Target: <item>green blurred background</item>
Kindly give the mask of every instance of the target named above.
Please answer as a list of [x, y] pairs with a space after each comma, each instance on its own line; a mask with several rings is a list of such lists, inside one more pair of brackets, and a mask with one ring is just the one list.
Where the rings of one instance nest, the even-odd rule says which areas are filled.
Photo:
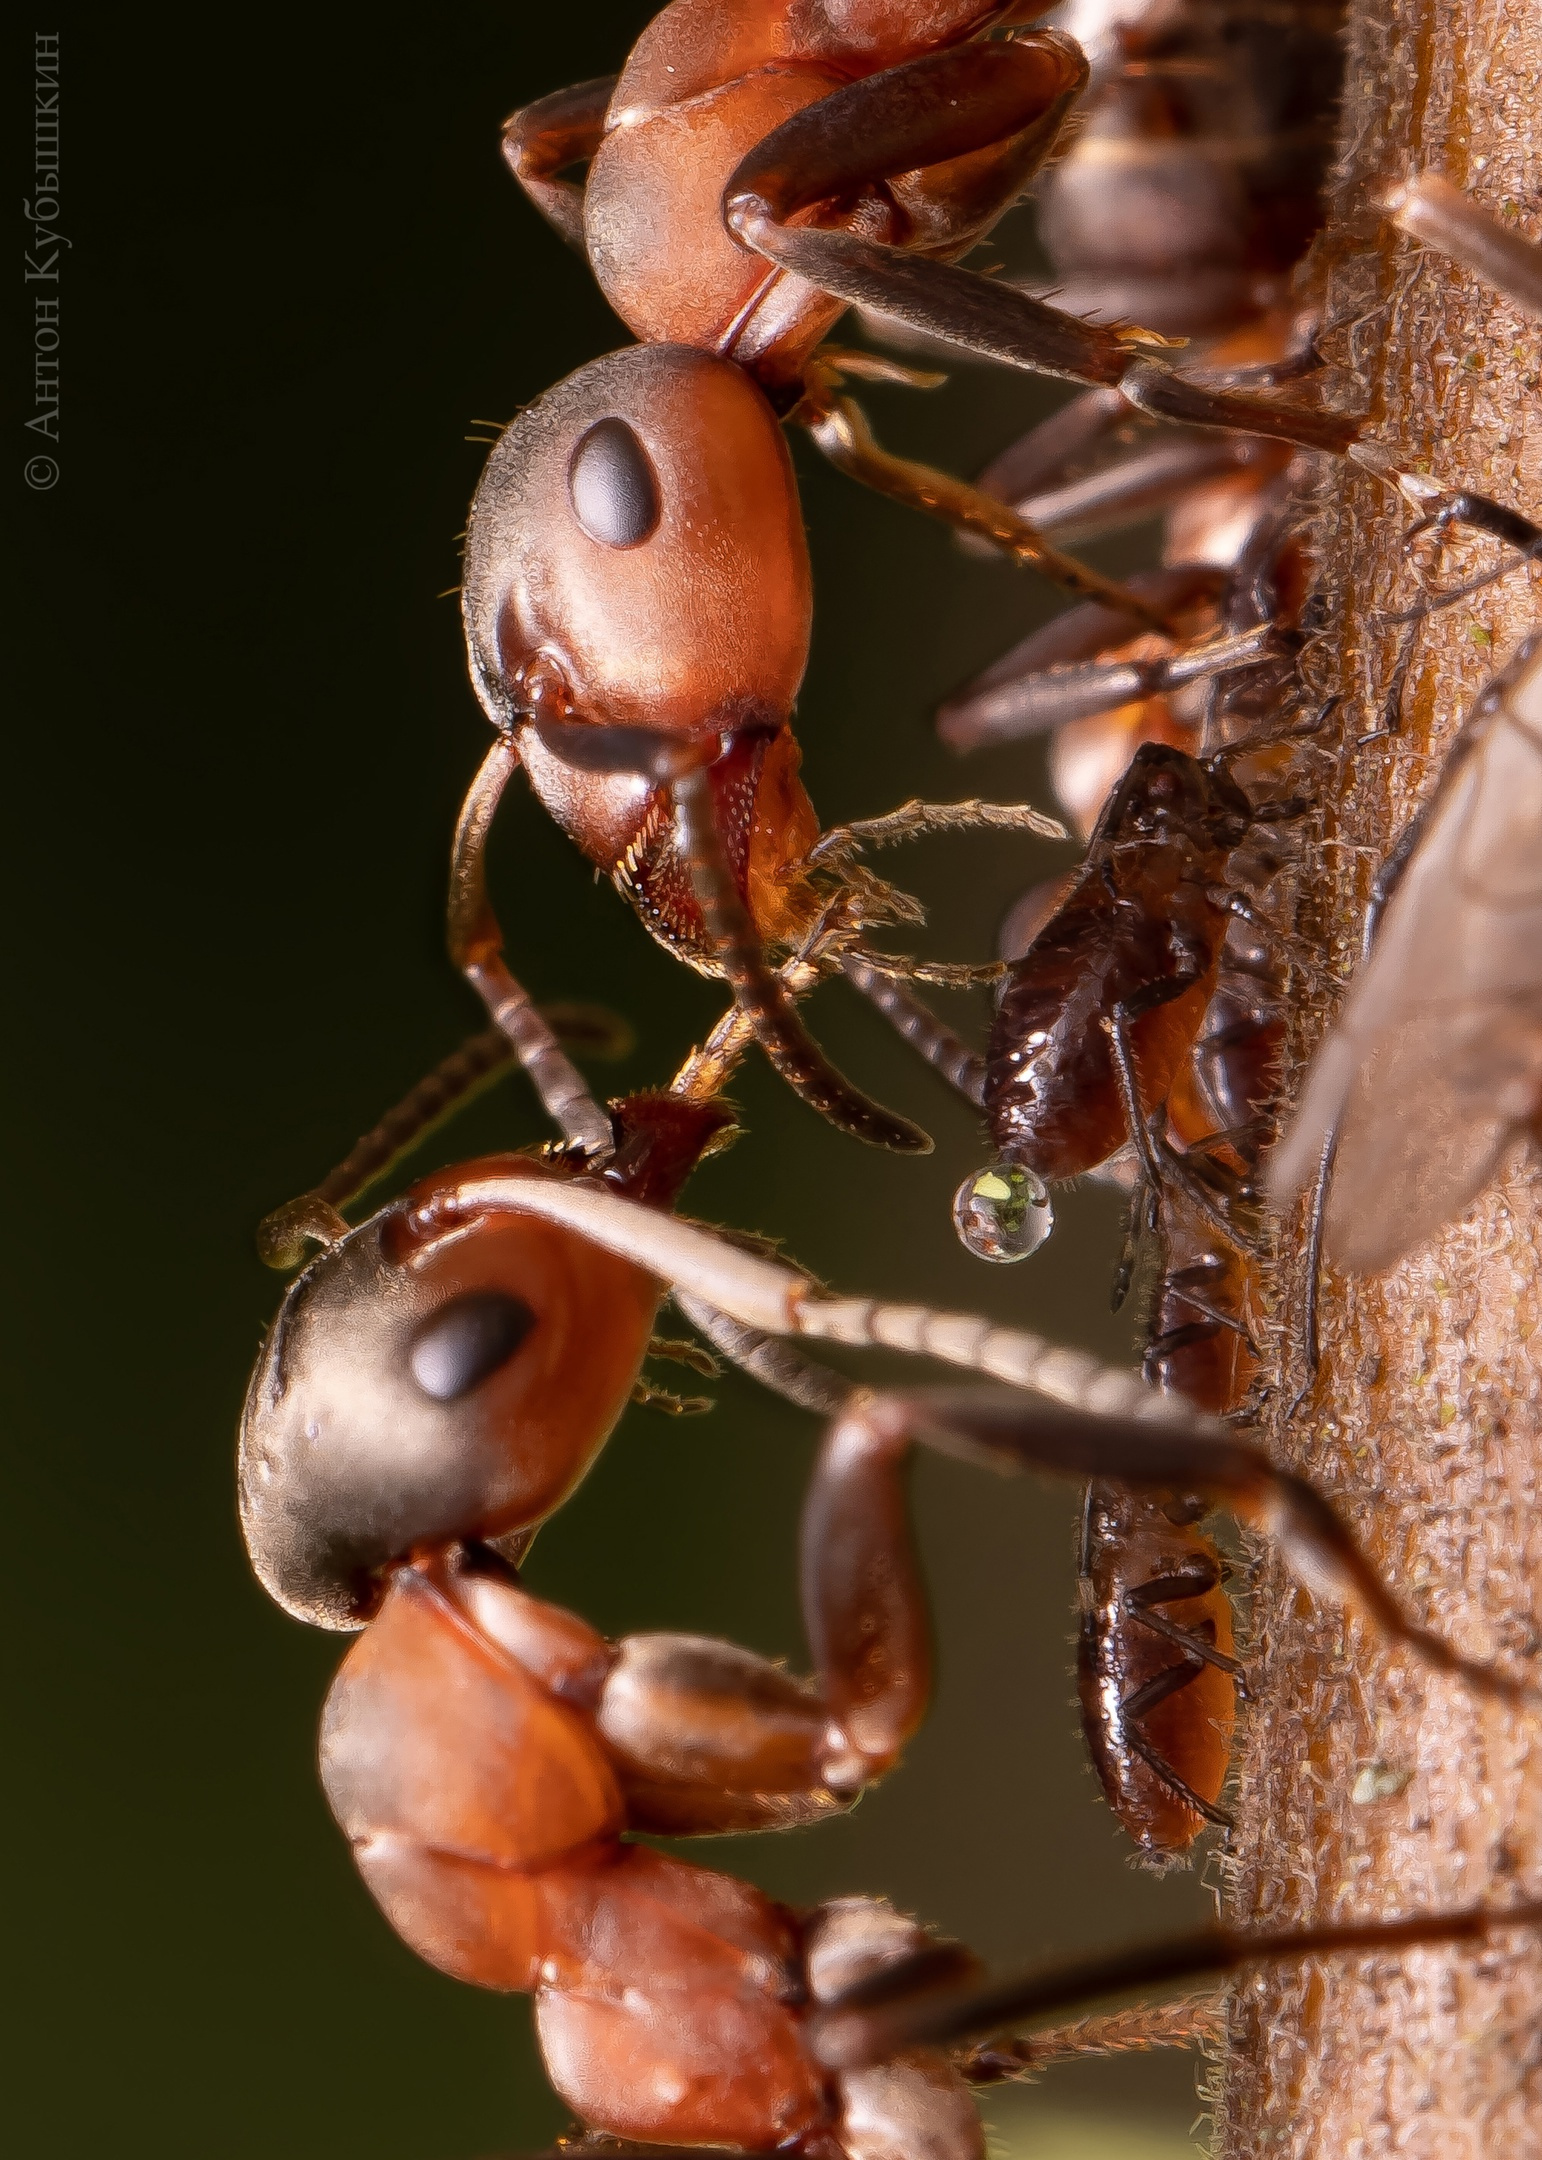
[[[342, 1645], [280, 1616], [249, 1579], [234, 1525], [230, 1452], [244, 1378], [281, 1287], [253, 1258], [255, 1220], [330, 1165], [385, 1105], [479, 1021], [441, 952], [442, 877], [456, 803], [486, 740], [459, 648], [456, 544], [487, 428], [623, 335], [586, 273], [518, 198], [497, 157], [498, 122], [518, 101], [618, 65], [647, 5], [460, 7], [406, 32], [292, 8], [227, 19], [216, 51], [205, 10], [78, 12], [63, 27], [65, 386], [58, 486], [29, 495], [12, 438], [24, 547], [17, 639], [26, 697], [11, 739], [7, 1484], [9, 1917], [6, 2146], [26, 2155], [458, 2160], [542, 2144], [565, 2125], [533, 2056], [526, 2005], [464, 1989], [417, 1964], [374, 1913], [321, 1802], [311, 1761], [316, 1710]], [[793, 1899], [881, 1890], [1003, 1962], [1161, 1931], [1208, 1910], [1198, 1879], [1137, 1873], [1082, 1760], [1069, 1682], [1075, 1495], [923, 1463], [914, 1482], [942, 1649], [938, 1707], [903, 1769], [846, 1823], [697, 1850]], [[1106, 1311], [1119, 1210], [1097, 1190], [1064, 1195], [1055, 1243], [1017, 1271], [984, 1270], [954, 1245], [948, 1196], [983, 1153], [974, 1124], [839, 984], [811, 1012], [842, 1066], [937, 1135], [928, 1162], [896, 1162], [828, 1132], [757, 1065], [742, 1076], [749, 1137], [691, 1188], [694, 1212], [775, 1235], [836, 1286], [977, 1306], [1122, 1357], [1130, 1330]], [[1023, 574], [966, 560], [939, 529], [864, 494], [799, 449], [818, 588], [818, 632], [799, 724], [810, 791], [827, 821], [879, 811], [914, 793], [1045, 797], [1036, 762], [1010, 753], [957, 766], [931, 740], [931, 705], [1055, 604]], [[712, 1416], [683, 1424], [634, 1410], [576, 1502], [541, 1536], [528, 1580], [612, 1632], [663, 1626], [714, 1631], [801, 1662], [793, 1540], [814, 1425], [729, 1376]], [[495, 872], [514, 965], [539, 999], [595, 999], [630, 1018], [640, 1044], [604, 1087], [660, 1082], [719, 1009], [715, 991], [669, 962], [521, 795], [499, 829]], [[1087, 2065], [991, 2110], [1015, 2150], [1129, 2160], [1187, 2151], [1194, 2065], [1185, 2058]], [[933, 908], [928, 950], [982, 958], [1009, 898], [1068, 859], [1063, 849], [973, 838], [888, 859]], [[1053, 402], [1028, 380], [967, 369], [944, 393], [872, 392], [868, 405], [887, 440], [967, 472]], [[540, 1134], [528, 1092], [508, 1081], [429, 1147], [424, 1162]], [[23, 136], [31, 40], [14, 33]]]

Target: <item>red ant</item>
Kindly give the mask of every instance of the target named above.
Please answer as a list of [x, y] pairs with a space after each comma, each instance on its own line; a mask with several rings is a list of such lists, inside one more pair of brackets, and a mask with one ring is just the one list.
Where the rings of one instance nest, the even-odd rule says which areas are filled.
[[[800, 411], [830, 453], [883, 489], [1002, 540], [1015, 555], [1049, 562], [1030, 526], [974, 491], [883, 457], [814, 348], [846, 302], [870, 303], [994, 358], [1112, 388], [1164, 416], [1346, 452], [1358, 439], [1355, 423], [1206, 390], [1141, 357], [1143, 334], [1090, 326], [956, 266], [1044, 160], [1087, 73], [1079, 50], [1050, 30], [988, 35], [1043, 10], [1002, 0], [897, 0], [870, 8], [763, 6], [743, 15], [697, 0], [675, 0], [646, 30], [621, 77], [561, 93], [514, 116], [505, 143], [515, 174], [566, 237], [582, 239], [606, 291], [649, 344], [583, 370], [516, 422], [495, 451], [473, 510], [464, 595], [473, 680], [500, 737], [468, 800], [462, 839], [476, 843], [516, 762], [579, 845], [617, 878], [653, 929], [694, 964], [726, 974], [774, 1064], [833, 1121], [874, 1142], [914, 1152], [924, 1137], [853, 1090], [819, 1055], [763, 959], [763, 944], [817, 937], [822, 908], [806, 872], [816, 825], [797, 778], [788, 717], [807, 651], [807, 565], [776, 405]], [[451, 950], [474, 980], [498, 941], [485, 903], [472, 916], [452, 905]], [[1067, 580], [1138, 616], [1143, 603], [1069, 564]], [[835, 202], [836, 225], [808, 224], [806, 214]], [[584, 189], [560, 174], [588, 159]], [[1384, 452], [1355, 453], [1391, 473]]]
[[[555, 2084], [592, 2127], [616, 2136], [871, 2159], [929, 2147], [974, 2158], [981, 2140], [959, 2070], [939, 2055], [886, 2060], [879, 2074], [828, 2073], [811, 2045], [811, 2013], [902, 1958], [912, 1978], [925, 1935], [872, 1900], [844, 1900], [800, 1918], [734, 1880], [624, 1841], [626, 1830], [699, 1833], [808, 1821], [836, 1811], [892, 1764], [924, 1713], [930, 1670], [924, 1604], [903, 1495], [903, 1467], [915, 1441], [1000, 1469], [1108, 1475], [1145, 1490], [1190, 1489], [1272, 1529], [1297, 1563], [1432, 1665], [1508, 1698], [1519, 1686], [1406, 1621], [1326, 1502], [1223, 1427], [1084, 1356], [972, 1317], [830, 1295], [795, 1269], [671, 1216], [668, 1204], [694, 1161], [721, 1141], [728, 1119], [694, 1058], [668, 1093], [613, 1105], [613, 1151], [600, 1173], [577, 1154], [492, 1158], [434, 1174], [352, 1231], [310, 1197], [285, 1211], [271, 1238], [334, 1237], [292, 1284], [248, 1390], [240, 1450], [242, 1523], [257, 1574], [285, 1609], [320, 1626], [367, 1629], [344, 1663], [323, 1715], [322, 1778], [371, 1890], [405, 1939], [441, 1968], [491, 1987], [535, 1990], [540, 2037]], [[835, 1410], [804, 1513], [804, 1608], [819, 1678], [805, 1683], [729, 1644], [673, 1635], [607, 1641], [519, 1588], [516, 1558], [593, 1461], [637, 1377], [664, 1285], [755, 1334], [906, 1348], [1019, 1383], [1014, 1389], [871, 1394], [830, 1382]], [[923, 1971], [968, 1969], [958, 1953], [929, 1949]]]

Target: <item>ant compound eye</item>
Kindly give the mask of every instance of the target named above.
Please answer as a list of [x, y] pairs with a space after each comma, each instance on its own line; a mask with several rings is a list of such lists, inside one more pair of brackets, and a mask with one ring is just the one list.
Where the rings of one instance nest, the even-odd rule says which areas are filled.
[[1047, 1186], [1033, 1173], [1013, 1163], [999, 1163], [966, 1178], [955, 1193], [952, 1218], [961, 1242], [973, 1255], [992, 1262], [1012, 1263], [1030, 1256], [1047, 1240], [1053, 1227], [1053, 1210]]
[[618, 549], [636, 547], [653, 532], [660, 518], [659, 492], [653, 469], [639, 438], [625, 421], [613, 417], [597, 422], [582, 435], [573, 451], [568, 470], [568, 489], [573, 510], [584, 532], [599, 544]]
[[491, 1290], [466, 1294], [441, 1309], [418, 1327], [408, 1353], [408, 1366], [421, 1391], [440, 1403], [458, 1402], [510, 1360], [535, 1324], [535, 1314], [521, 1300], [502, 1292]]

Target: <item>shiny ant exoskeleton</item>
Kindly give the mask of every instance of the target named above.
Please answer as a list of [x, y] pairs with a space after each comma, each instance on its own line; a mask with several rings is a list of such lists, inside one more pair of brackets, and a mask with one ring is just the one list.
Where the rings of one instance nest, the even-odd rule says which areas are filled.
[[[1314, 1583], [1346, 1599], [1429, 1665], [1508, 1698], [1520, 1685], [1406, 1621], [1326, 1502], [1234, 1434], [1122, 1372], [977, 1317], [833, 1296], [792, 1267], [672, 1216], [673, 1193], [729, 1122], [700, 1053], [666, 1092], [613, 1106], [613, 1147], [602, 1171], [580, 1154], [491, 1158], [434, 1174], [352, 1231], [312, 1197], [285, 1212], [269, 1250], [308, 1233], [333, 1240], [292, 1284], [248, 1390], [241, 1445], [241, 1520], [257, 1574], [287, 1611], [324, 1627], [366, 1630], [345, 1661], [323, 1715], [322, 1778], [371, 1891], [406, 1940], [442, 1969], [495, 1988], [532, 1990], [552, 2080], [592, 2129], [614, 2136], [874, 2160], [926, 2150], [976, 2160], [982, 2143], [964, 2077], [1000, 2075], [997, 2055], [918, 2055], [831, 2072], [816, 2045], [816, 2018], [886, 1966], [931, 1980], [970, 1965], [873, 1900], [844, 1900], [799, 1917], [735, 1880], [623, 1840], [627, 1830], [687, 1834], [807, 1822], [836, 1811], [891, 1765], [924, 1713], [930, 1679], [926, 1616], [902, 1484], [916, 1442], [998, 1469], [1108, 1476], [1150, 1493], [1184, 1489], [1272, 1530]], [[725, 1642], [658, 1634], [614, 1643], [521, 1590], [513, 1563], [591, 1464], [636, 1380], [664, 1288], [727, 1322], [714, 1339], [784, 1353], [786, 1337], [904, 1348], [1017, 1383], [1013, 1388], [869, 1393], [826, 1378], [834, 1412], [803, 1516], [803, 1605], [817, 1677], [805, 1683]]]
[[[582, 86], [514, 116], [506, 138], [512, 168], [560, 230], [583, 243], [609, 296], [649, 344], [583, 369], [517, 422], [496, 448], [473, 511], [464, 594], [473, 679], [500, 738], [469, 799], [462, 833], [480, 832], [517, 761], [559, 821], [691, 962], [726, 974], [773, 1061], [829, 1117], [876, 1143], [914, 1151], [922, 1136], [858, 1094], [819, 1055], [763, 958], [766, 939], [797, 945], [820, 921], [802, 867], [815, 831], [786, 724], [808, 644], [807, 566], [776, 407], [798, 406], [830, 453], [877, 484], [1055, 569], [1030, 527], [976, 492], [883, 458], [814, 347], [848, 301], [880, 306], [969, 350], [1109, 389], [1164, 417], [1355, 454], [1394, 475], [1385, 453], [1358, 446], [1358, 424], [1186, 383], [1147, 357], [1142, 333], [1091, 326], [955, 265], [1046, 158], [1086, 77], [1081, 52], [1054, 31], [988, 35], [1043, 10], [1005, 0], [811, 10], [767, 3], [746, 15], [679, 0], [651, 23], [619, 79]], [[452, 949], [474, 979], [492, 933], [487, 916], [452, 909]], [[1140, 598], [1063, 563], [1057, 575], [1150, 622]], [[583, 190], [561, 173], [587, 160]]]

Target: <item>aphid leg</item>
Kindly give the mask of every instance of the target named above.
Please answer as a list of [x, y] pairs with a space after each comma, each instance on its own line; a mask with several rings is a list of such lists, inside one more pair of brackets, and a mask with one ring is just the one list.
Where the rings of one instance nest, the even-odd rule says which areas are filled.
[[938, 734], [952, 749], [965, 750], [1031, 736], [1248, 665], [1276, 648], [1279, 640], [1272, 624], [1264, 624], [1181, 651], [1147, 660], [1127, 659], [1033, 669], [1013, 679], [997, 679], [945, 704], [938, 713]]
[[1186, 1658], [1183, 1662], [1156, 1675], [1121, 1703], [1121, 1718], [1127, 1742], [1149, 1769], [1188, 1808], [1215, 1828], [1229, 1830], [1233, 1825], [1231, 1815], [1195, 1792], [1143, 1733], [1140, 1722], [1145, 1715], [1192, 1684], [1202, 1667]]
[[810, 2044], [819, 2059], [834, 2069], [885, 2060], [914, 2046], [954, 2043], [1058, 2013], [1081, 2001], [1245, 1969], [1251, 1964], [1355, 1953], [1378, 1956], [1428, 1945], [1483, 1942], [1507, 1930], [1542, 1927], [1542, 1901], [1532, 1900], [1507, 1907], [1483, 1905], [1445, 1913], [1416, 1913], [1399, 1920], [1334, 1922], [1292, 1929], [1210, 1929], [1129, 1950], [1073, 1961], [984, 1982], [916, 1992], [904, 1999], [905, 1968], [895, 1968], [852, 1990], [811, 2021]]
[[863, 409], [852, 399], [810, 382], [798, 417], [831, 464], [881, 494], [951, 525], [954, 529], [982, 541], [1064, 589], [1097, 601], [1148, 629], [1165, 628], [1164, 618], [1134, 592], [1053, 546], [1026, 517], [985, 491], [928, 465], [892, 454], [877, 442]]
[[575, 84], [519, 109], [503, 124], [502, 152], [509, 169], [533, 204], [568, 244], [584, 254], [583, 185], [557, 177], [564, 171], [592, 159], [603, 137], [605, 116], [617, 78], [612, 75]]
[[459, 816], [452, 852], [447, 938], [452, 960], [477, 991], [567, 1142], [593, 1156], [607, 1155], [612, 1145], [610, 1120], [503, 959], [503, 936], [486, 889], [485, 854], [489, 829], [507, 783], [519, 764], [519, 754], [511, 736], [500, 731], [473, 781]]
[[1141, 1108], [1129, 1028], [1144, 1014], [1182, 996], [1203, 978], [1196, 970], [1148, 984], [1117, 1005], [1101, 1022], [1110, 1039], [1113, 1068], [1129, 1133], [1138, 1151], [1146, 1181], [1158, 1197], [1169, 1187], [1177, 1189], [1216, 1230], [1230, 1242], [1249, 1248], [1249, 1241], [1218, 1199], [1195, 1174], [1182, 1155], [1168, 1144]]
[[1123, 1226], [1120, 1255], [1110, 1292], [1110, 1307], [1115, 1313], [1123, 1309], [1132, 1285], [1142, 1239], [1154, 1233], [1159, 1219], [1159, 1199], [1156, 1191], [1142, 1174], [1130, 1193]]
[[907, 984], [851, 951], [841, 961], [842, 970], [852, 985], [888, 1019], [896, 1032], [958, 1092], [976, 1107], [983, 1107], [986, 1081], [986, 1064]]
[[1403, 231], [1479, 276], [1526, 311], [1542, 318], [1542, 247], [1502, 224], [1493, 214], [1438, 174], [1426, 173], [1390, 194], [1384, 206], [1389, 216]]
[[1242, 1661], [1218, 1649], [1200, 1633], [1176, 1623], [1155, 1609], [1159, 1604], [1184, 1601], [1206, 1595], [1220, 1585], [1222, 1578], [1218, 1561], [1197, 1564], [1182, 1574], [1172, 1575], [1136, 1586], [1125, 1593], [1124, 1605], [1134, 1619], [1150, 1632], [1156, 1633], [1183, 1650], [1186, 1656], [1212, 1666], [1236, 1678], [1244, 1671]]
[[1117, 1481], [1139, 1491], [1192, 1492], [1276, 1540], [1282, 1555], [1309, 1589], [1353, 1610], [1432, 1670], [1453, 1674], [1481, 1693], [1512, 1701], [1534, 1699], [1534, 1689], [1484, 1660], [1470, 1658], [1405, 1614], [1331, 1504], [1307, 1481], [1274, 1466], [1262, 1449], [1192, 1412], [1186, 1425], [1177, 1398], [1167, 1398], [1178, 1414], [1165, 1419], [1083, 1411], [1001, 1390], [938, 1390], [873, 1395], [849, 1414], [847, 1422], [860, 1416], [895, 1447], [912, 1440], [1008, 1474], [1030, 1471]]

